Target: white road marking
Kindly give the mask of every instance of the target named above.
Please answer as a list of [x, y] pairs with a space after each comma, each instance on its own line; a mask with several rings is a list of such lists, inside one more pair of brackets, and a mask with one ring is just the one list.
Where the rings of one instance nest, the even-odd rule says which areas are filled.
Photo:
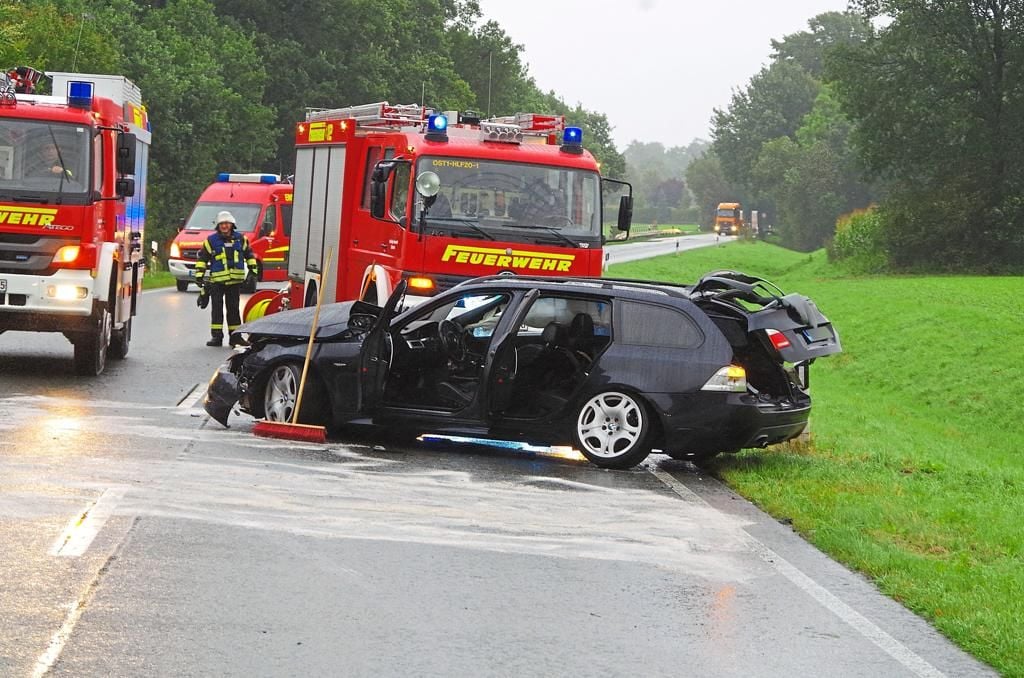
[[77, 600], [73, 600], [65, 606], [68, 610], [68, 614], [60, 628], [54, 633], [46, 650], [38, 657], [31, 678], [42, 678], [48, 674], [58, 660], [76, 625], [94, 596], [102, 576], [125, 542], [123, 539], [113, 553], [109, 555]]
[[[883, 630], [751, 535], [745, 533], [748, 548], [779, 573], [901, 664], [916, 675], [929, 678], [946, 678], [943, 673]], [[711, 505], [671, 475], [647, 461], [645, 468], [687, 503], [696, 503], [713, 509]]]
[[206, 389], [200, 387], [200, 385], [195, 385], [188, 395], [180, 402], [177, 407], [183, 409], [190, 409], [205, 395]]
[[72, 518], [62, 533], [54, 543], [49, 552], [50, 556], [75, 557], [83, 555], [113, 512], [118, 502], [124, 495], [124, 490], [116, 488], [105, 490], [96, 501], [88, 507], [80, 514]]

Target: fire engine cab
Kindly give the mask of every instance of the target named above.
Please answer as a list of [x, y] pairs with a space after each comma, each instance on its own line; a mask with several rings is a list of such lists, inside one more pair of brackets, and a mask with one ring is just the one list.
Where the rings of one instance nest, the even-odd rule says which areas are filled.
[[188, 219], [184, 220], [170, 246], [168, 268], [176, 280], [177, 291], [184, 292], [195, 279], [195, 268], [200, 248], [216, 227], [215, 218], [220, 211], [229, 211], [235, 217], [237, 230], [246, 235], [258, 263], [257, 277], [249, 276], [245, 283], [245, 291], [254, 291], [258, 281], [281, 282], [287, 279], [286, 261], [289, 247], [293, 191], [291, 183], [274, 174], [222, 172], [201, 194]]
[[[617, 228], [629, 231], [633, 193], [630, 184], [601, 178], [597, 161], [582, 146], [582, 129], [565, 126], [564, 117], [527, 114], [484, 120], [468, 113], [437, 113], [419, 105], [374, 104], [310, 112], [296, 130], [295, 195], [289, 263], [290, 306], [311, 306], [322, 283], [325, 301], [360, 299], [382, 305], [402, 278], [408, 280], [409, 305], [475, 276], [503, 273], [560, 276], [599, 276], [602, 270], [602, 187], [610, 182], [619, 192]], [[320, 279], [328, 251], [334, 253], [327, 280]]]
[[141, 287], [144, 262], [141, 250], [145, 213], [146, 171], [151, 135], [139, 88], [122, 76], [49, 72], [53, 95], [33, 94], [42, 74], [28, 67], [18, 67], [0, 75], [0, 331], [62, 332], [74, 345], [74, 368], [77, 374], [97, 375], [104, 370], [108, 353], [119, 360], [127, 355]]

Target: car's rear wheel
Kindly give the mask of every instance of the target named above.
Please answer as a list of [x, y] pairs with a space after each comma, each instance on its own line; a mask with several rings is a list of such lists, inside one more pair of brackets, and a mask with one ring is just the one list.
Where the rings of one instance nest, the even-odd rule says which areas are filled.
[[[263, 393], [263, 413], [266, 420], [275, 422], [290, 423], [293, 417], [301, 376], [302, 367], [294, 363], [286, 363], [275, 366], [267, 377]], [[324, 390], [313, 374], [307, 376], [300, 415], [298, 421], [307, 424], [322, 424], [326, 422], [327, 402]]]
[[643, 402], [634, 395], [618, 391], [605, 391], [592, 396], [579, 408], [574, 429], [574, 441], [578, 449], [594, 464], [606, 468], [624, 469], [637, 465], [649, 455], [651, 448], [649, 443], [651, 424], [649, 412]]

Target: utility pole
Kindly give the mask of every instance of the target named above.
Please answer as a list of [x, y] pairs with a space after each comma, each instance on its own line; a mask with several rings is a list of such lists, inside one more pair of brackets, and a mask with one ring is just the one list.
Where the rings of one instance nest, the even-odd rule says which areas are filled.
[[493, 50], [490, 50], [488, 56], [488, 78], [487, 101], [487, 110], [486, 117], [490, 119], [491, 97], [492, 67], [493, 55]]
[[74, 73], [77, 63], [77, 58], [79, 51], [80, 43], [85, 21], [92, 16], [84, 12], [80, 19], [80, 28], [78, 36], [72, 65], [70, 70]]

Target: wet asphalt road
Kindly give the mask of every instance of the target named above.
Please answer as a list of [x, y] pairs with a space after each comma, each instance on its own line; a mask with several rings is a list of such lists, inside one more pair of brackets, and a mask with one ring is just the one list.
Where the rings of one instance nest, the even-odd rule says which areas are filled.
[[654, 454], [646, 467], [627, 472], [605, 472], [573, 459], [446, 443], [388, 449], [364, 432], [320, 446], [254, 438], [248, 418], [233, 418], [228, 431], [208, 419], [195, 402], [198, 391], [229, 349], [205, 348], [207, 317], [194, 308], [195, 293], [147, 292], [129, 358], [92, 380], [71, 376], [71, 347], [61, 336], [7, 333], [0, 340], [0, 676], [409, 676], [682, 676], [977, 676], [993, 674], [940, 637], [928, 625], [804, 543], [799, 537], [688, 464]]

